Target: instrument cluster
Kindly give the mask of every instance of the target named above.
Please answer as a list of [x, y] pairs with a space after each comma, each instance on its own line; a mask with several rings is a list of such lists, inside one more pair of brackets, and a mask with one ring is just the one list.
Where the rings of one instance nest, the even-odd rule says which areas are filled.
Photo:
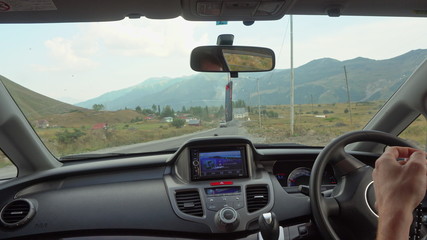
[[[297, 187], [301, 185], [309, 185], [309, 181], [311, 173], [311, 168], [313, 164], [313, 161], [305, 160], [297, 160], [293, 161], [280, 161], [275, 164], [273, 168], [273, 173], [277, 179], [283, 187]], [[328, 166], [325, 170], [323, 176], [322, 185], [335, 185], [337, 182], [333, 172], [332, 167]]]

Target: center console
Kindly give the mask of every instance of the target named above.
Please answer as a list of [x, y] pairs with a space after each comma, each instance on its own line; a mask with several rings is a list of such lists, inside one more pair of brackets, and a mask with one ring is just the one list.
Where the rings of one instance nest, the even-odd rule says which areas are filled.
[[174, 160], [174, 168], [172, 174], [165, 177], [165, 181], [167, 186], [172, 206], [178, 216], [184, 219], [201, 223], [208, 225], [214, 233], [221, 233], [247, 230], [253, 224], [257, 224], [259, 216], [263, 213], [269, 211], [273, 206], [274, 199], [270, 176], [267, 171], [256, 168], [255, 159], [256, 151], [247, 140], [237, 139], [230, 140], [218, 138], [218, 144], [210, 138], [209, 143], [203, 142], [192, 142], [178, 151]]

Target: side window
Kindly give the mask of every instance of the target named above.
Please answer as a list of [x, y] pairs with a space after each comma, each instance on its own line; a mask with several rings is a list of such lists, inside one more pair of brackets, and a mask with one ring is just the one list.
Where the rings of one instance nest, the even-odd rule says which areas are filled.
[[5, 179], [17, 177], [17, 168], [12, 163], [9, 158], [5, 155], [1, 149], [0, 150], [0, 181]]
[[400, 137], [408, 141], [420, 149], [426, 150], [427, 136], [427, 122], [424, 116], [420, 115], [417, 119], [410, 124], [399, 136]]

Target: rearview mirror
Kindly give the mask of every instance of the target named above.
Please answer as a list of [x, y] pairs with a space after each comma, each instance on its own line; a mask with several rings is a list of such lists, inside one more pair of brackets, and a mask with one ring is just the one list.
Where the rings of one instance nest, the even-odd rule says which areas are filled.
[[194, 49], [191, 54], [191, 59], [190, 63], [193, 70], [201, 72], [259, 72], [272, 70], [275, 66], [275, 57], [274, 53], [271, 49], [258, 47], [232, 46], [202, 46]]

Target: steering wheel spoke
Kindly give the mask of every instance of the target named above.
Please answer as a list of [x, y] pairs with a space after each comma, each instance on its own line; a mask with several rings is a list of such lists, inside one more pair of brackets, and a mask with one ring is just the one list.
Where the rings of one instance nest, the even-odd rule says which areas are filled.
[[356, 158], [349, 154], [343, 150], [338, 153], [338, 157], [334, 158], [336, 159], [332, 164], [333, 169], [336, 176], [336, 177], [340, 177], [345, 176], [352, 172], [365, 166], [367, 165], [363, 163]]
[[321, 204], [323, 208], [323, 210], [326, 216], [331, 217], [338, 216], [340, 212], [340, 208], [337, 200], [333, 197], [323, 197], [321, 201]]

